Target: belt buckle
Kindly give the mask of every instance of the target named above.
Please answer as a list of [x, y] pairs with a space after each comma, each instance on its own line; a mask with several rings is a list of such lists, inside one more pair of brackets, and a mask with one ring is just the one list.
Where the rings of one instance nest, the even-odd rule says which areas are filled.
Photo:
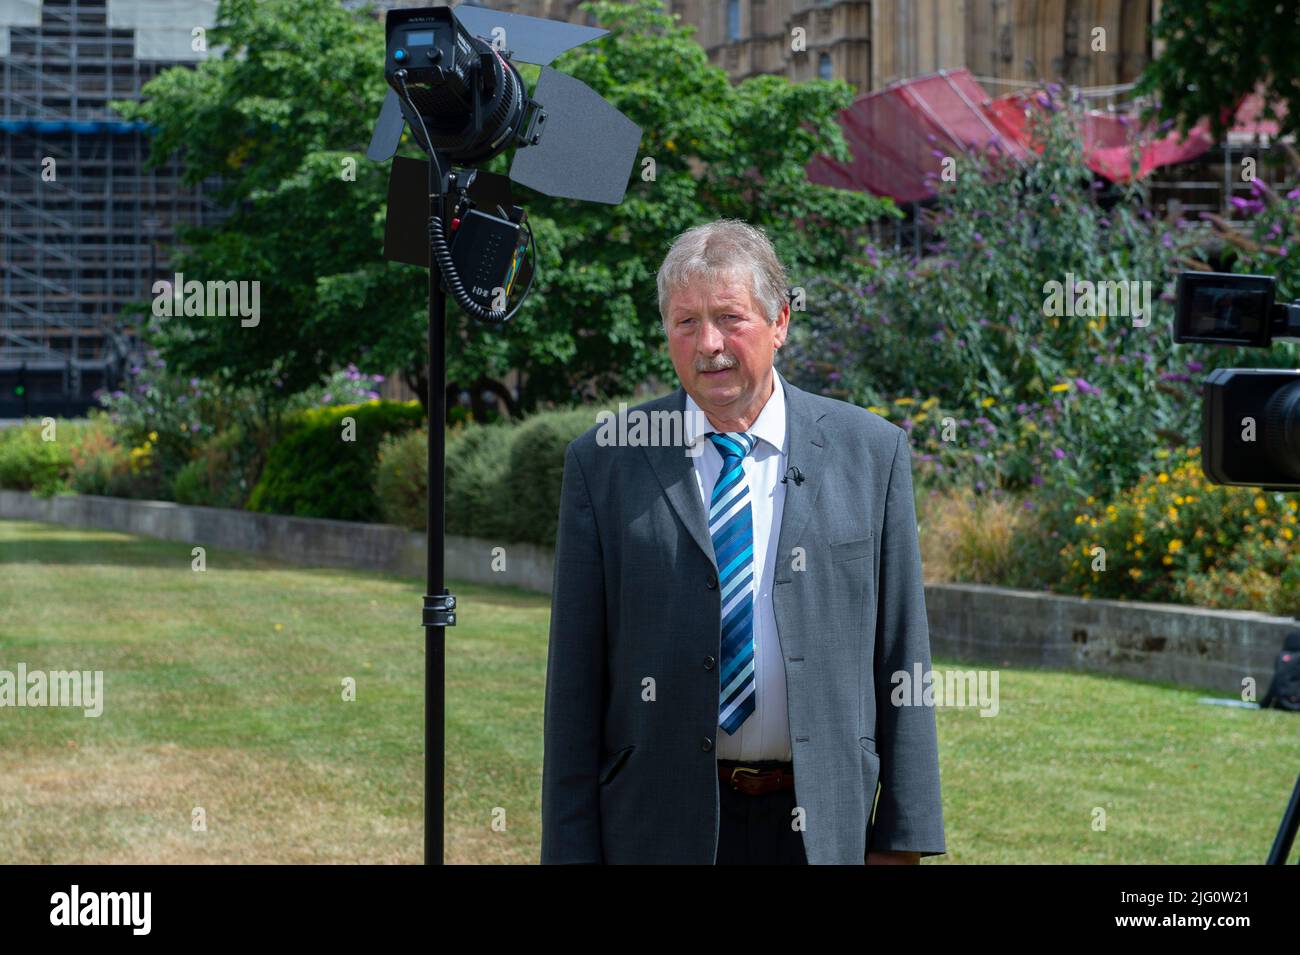
[[737, 774], [744, 773], [756, 778], [760, 776], [763, 771], [750, 767], [737, 766], [733, 768], [729, 781], [735, 790], [739, 788], [736, 778]]

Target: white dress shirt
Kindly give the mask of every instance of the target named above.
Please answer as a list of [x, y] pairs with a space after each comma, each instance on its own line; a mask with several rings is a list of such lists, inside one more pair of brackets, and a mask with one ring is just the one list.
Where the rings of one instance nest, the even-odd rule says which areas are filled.
[[[748, 483], [752, 516], [755, 590], [752, 620], [755, 655], [756, 708], [732, 736], [719, 727], [716, 739], [717, 758], [741, 760], [791, 760], [791, 746], [788, 722], [784, 663], [778, 638], [772, 601], [773, 581], [786, 485], [780, 482], [786, 470], [788, 447], [784, 390], [773, 369], [773, 391], [748, 433], [759, 439], [741, 464]], [[685, 437], [688, 442], [703, 440], [705, 449], [694, 457], [694, 468], [705, 513], [708, 513], [712, 491], [722, 467], [722, 455], [705, 435], [716, 430], [691, 396], [686, 395]]]

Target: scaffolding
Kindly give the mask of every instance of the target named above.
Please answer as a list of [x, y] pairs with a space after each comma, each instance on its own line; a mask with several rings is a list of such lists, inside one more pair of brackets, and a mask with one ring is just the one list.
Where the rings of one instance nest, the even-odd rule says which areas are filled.
[[160, 2], [141, 0], [0, 0], [0, 418], [45, 414], [81, 414], [93, 403], [96, 390], [115, 387], [140, 347], [122, 313], [125, 305], [151, 300], [153, 282], [169, 276], [168, 252], [178, 226], [212, 224], [222, 217], [208, 186], [183, 187], [179, 162], [148, 171], [149, 134], [142, 124], [124, 122], [109, 106], [111, 99], [137, 99], [142, 86], [163, 70], [189, 59], [191, 26], [211, 25], [213, 0]]

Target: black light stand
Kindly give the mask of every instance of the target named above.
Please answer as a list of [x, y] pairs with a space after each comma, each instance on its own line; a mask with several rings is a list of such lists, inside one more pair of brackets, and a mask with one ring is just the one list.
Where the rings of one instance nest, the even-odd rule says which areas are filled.
[[[444, 844], [443, 817], [445, 731], [445, 627], [455, 624], [455, 598], [446, 590], [444, 576], [445, 507], [444, 492], [446, 391], [445, 386], [446, 363], [445, 354], [446, 298], [439, 270], [430, 251], [428, 326], [428, 426], [426, 557], [426, 591], [423, 603], [423, 625], [425, 629], [425, 754], [424, 863], [442, 865]], [[445, 199], [448, 184], [436, 156], [431, 154], [428, 166], [430, 228], [444, 229]]]
[[[446, 309], [448, 293], [471, 318], [501, 326], [515, 316], [531, 288], [537, 256], [532, 231], [509, 189], [511, 180], [549, 196], [616, 204], [623, 200], [641, 136], [639, 127], [583, 83], [546, 66], [563, 52], [606, 34], [607, 30], [465, 5], [393, 10], [385, 16], [387, 93], [366, 156], [377, 163], [391, 160], [384, 257], [429, 268], [428, 343], [427, 573], [422, 618], [425, 635], [425, 864], [443, 864], [446, 627], [456, 625], [456, 599], [445, 587], [445, 523]], [[414, 161], [395, 155], [406, 125], [428, 157], [427, 184], [421, 188]], [[513, 147], [509, 177], [485, 173], [479, 166]], [[514, 58], [540, 66], [538, 82], [531, 95], [513, 63]], [[518, 301], [509, 309], [495, 304], [497, 292], [509, 294], [527, 265], [528, 277]], [[427, 208], [427, 219], [417, 221], [420, 208]]]

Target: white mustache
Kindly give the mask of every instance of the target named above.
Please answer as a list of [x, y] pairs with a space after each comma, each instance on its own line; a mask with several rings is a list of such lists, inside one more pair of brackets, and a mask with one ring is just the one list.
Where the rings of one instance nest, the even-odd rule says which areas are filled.
[[724, 359], [724, 363], [713, 367], [707, 367], [696, 364], [695, 370], [699, 372], [715, 371], [728, 369], [736, 366], [737, 362], [734, 358], [729, 359]]

